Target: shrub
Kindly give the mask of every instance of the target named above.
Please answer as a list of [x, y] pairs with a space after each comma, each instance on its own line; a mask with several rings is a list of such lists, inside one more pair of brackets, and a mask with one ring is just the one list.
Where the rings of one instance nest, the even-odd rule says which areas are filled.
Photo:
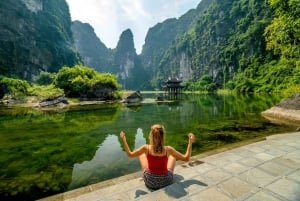
[[7, 90], [7, 91], [5, 95], [8, 95], [15, 98], [20, 98], [26, 96], [28, 92], [28, 87], [29, 89], [30, 85], [27, 81], [13, 78], [4, 77], [0, 77], [0, 84], [2, 87], [0, 88], [6, 88]]
[[57, 88], [53, 85], [34, 85], [28, 89], [28, 94], [31, 96], [35, 96], [39, 98], [40, 99], [55, 97], [63, 95], [64, 93], [62, 89]]
[[46, 72], [42, 71], [39, 76], [36, 82], [37, 84], [42, 85], [49, 85], [53, 83], [55, 76], [55, 74], [53, 73]]
[[104, 89], [105, 93], [110, 93], [103, 96], [106, 98], [110, 97], [113, 98], [113, 92], [118, 89], [120, 85], [117, 83], [117, 79], [115, 75], [108, 73], [99, 73], [95, 70], [91, 68], [84, 66], [77, 65], [73, 67], [63, 67], [57, 74], [53, 83], [58, 87], [64, 90], [66, 96], [71, 97], [79, 97], [96, 98], [100, 98], [94, 90], [99, 90], [99, 86]]

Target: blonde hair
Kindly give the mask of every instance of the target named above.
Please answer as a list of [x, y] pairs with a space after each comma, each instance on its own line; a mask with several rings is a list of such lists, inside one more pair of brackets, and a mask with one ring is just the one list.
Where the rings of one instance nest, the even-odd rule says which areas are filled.
[[159, 124], [155, 124], [151, 126], [151, 130], [149, 135], [150, 141], [150, 145], [152, 145], [153, 152], [156, 153], [161, 153], [163, 152], [164, 142], [164, 138], [165, 130], [163, 126]]

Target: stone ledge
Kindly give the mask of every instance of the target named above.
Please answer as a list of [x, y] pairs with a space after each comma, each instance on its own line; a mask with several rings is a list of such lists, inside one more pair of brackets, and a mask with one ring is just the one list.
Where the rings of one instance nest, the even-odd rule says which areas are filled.
[[261, 113], [262, 115], [263, 116], [271, 121], [278, 123], [283, 123], [300, 125], [300, 110], [288, 109], [283, 108], [274, 106], [274, 107], [271, 108]]

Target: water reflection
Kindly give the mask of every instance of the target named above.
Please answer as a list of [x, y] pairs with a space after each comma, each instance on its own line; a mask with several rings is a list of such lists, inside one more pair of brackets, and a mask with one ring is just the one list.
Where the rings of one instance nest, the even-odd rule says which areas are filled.
[[[127, 167], [130, 166], [137, 168], [138, 167], [138, 163], [137, 159], [128, 159], [125, 153], [122, 148], [119, 140], [117, 135], [109, 134], [103, 142], [103, 143], [98, 146], [99, 147], [95, 153], [94, 157], [89, 161], [85, 161], [81, 163], [75, 163], [73, 168], [72, 175], [72, 181], [68, 188], [71, 189], [77, 188], [81, 186], [86, 185], [100, 181], [108, 178], [114, 176], [110, 173], [112, 169], [119, 169], [119, 172], [115, 171], [115, 174], [121, 174], [128, 170], [125, 170], [126, 166], [122, 165], [118, 167], [121, 164], [127, 164]], [[135, 134], [134, 133], [135, 137], [134, 150], [147, 142], [143, 135], [143, 130], [140, 128], [138, 128]]]
[[[144, 144], [148, 139], [148, 134], [151, 124], [160, 123], [164, 125], [167, 131], [166, 144], [173, 146], [180, 151], [184, 152], [186, 148], [186, 133], [192, 131], [198, 136], [193, 148], [193, 155], [230, 143], [282, 132], [287, 132], [292, 130], [281, 125], [275, 125], [260, 116], [260, 112], [279, 102], [280, 97], [268, 95], [238, 95], [192, 94], [185, 97], [185, 100], [178, 100], [170, 102], [133, 105], [109, 104], [72, 107], [66, 111], [43, 112], [27, 108], [12, 108], [0, 106], [0, 162], [1, 166], [0, 173], [0, 200], [34, 200], [68, 190], [138, 171], [140, 168], [138, 159], [129, 159], [125, 154], [118, 138], [118, 133], [122, 130], [126, 131], [127, 141], [132, 149]], [[147, 94], [148, 98], [152, 98], [158, 94]]]

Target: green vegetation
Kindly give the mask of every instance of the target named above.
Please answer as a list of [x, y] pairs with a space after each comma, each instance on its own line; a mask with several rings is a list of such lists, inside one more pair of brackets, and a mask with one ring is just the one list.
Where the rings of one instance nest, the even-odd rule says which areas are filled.
[[33, 81], [35, 76], [41, 71], [57, 72], [63, 65], [67, 65], [72, 66], [81, 62], [81, 57], [73, 45], [73, 36], [71, 30], [71, 19], [67, 3], [65, 0], [36, 2], [35, 8], [39, 8], [40, 5], [42, 9], [37, 12], [32, 12], [27, 6], [32, 7], [31, 3], [27, 2], [22, 3], [18, 0], [12, 0], [8, 1], [0, 1], [0, 25], [1, 29], [0, 36], [0, 75], [4, 75], [8, 77], [15, 76], [21, 79], [25, 79], [29, 81]]
[[85, 107], [85, 109], [80, 107], [76, 108], [70, 112], [61, 111], [56, 113], [47, 113], [29, 108], [13, 108], [9, 110], [1, 110], [0, 124], [1, 134], [0, 161], [1, 165], [0, 198], [7, 196], [14, 200], [34, 200], [68, 190], [68, 186], [72, 180], [72, 169], [75, 163], [81, 163], [91, 159], [95, 153], [99, 144], [106, 138], [107, 134], [99, 129], [100, 126], [114, 122], [118, 115], [118, 109], [115, 105], [111, 104], [104, 107], [101, 105]]
[[0, 85], [2, 90], [1, 91], [2, 93], [1, 98], [5, 96], [6, 95], [7, 97], [5, 98], [13, 98], [20, 99], [24, 99], [28, 93], [28, 89], [30, 88], [30, 84], [27, 81], [14, 78], [11, 78], [0, 76]]
[[242, 92], [251, 92], [255, 91], [264, 92], [276, 92], [295, 93], [300, 91], [300, 9], [299, 2], [286, 0], [282, 1], [276, 0], [269, 0], [270, 5], [275, 11], [275, 16], [270, 24], [265, 29], [264, 34], [266, 42], [266, 50], [273, 52], [274, 56], [267, 57], [262, 61], [258, 58], [254, 58], [253, 62], [242, 72], [236, 75], [230, 83], [234, 85], [235, 90]]
[[48, 85], [52, 84], [55, 78], [55, 73], [51, 73], [42, 71], [41, 73], [40, 71], [40, 74], [37, 80], [36, 81], [37, 84], [42, 85]]
[[[114, 99], [120, 97], [115, 92], [119, 87], [117, 80], [115, 75], [108, 73], [99, 74], [95, 69], [77, 65], [73, 67], [64, 67], [58, 72], [54, 81], [54, 85], [64, 90], [66, 96], [71, 97], [78, 97], [99, 98]], [[97, 94], [97, 90], [99, 90], [102, 88], [101, 94]]]
[[208, 75], [204, 75], [196, 82], [190, 82], [186, 83], [187, 85], [186, 90], [191, 91], [200, 91], [211, 92], [215, 92], [217, 88], [216, 84], [213, 81], [212, 77]]
[[[196, 17], [196, 21], [181, 35], [177, 35], [177, 39], [162, 52], [152, 50], [153, 54], [152, 58], [157, 58], [157, 54], [161, 55], [158, 60], [152, 62], [153, 69], [152, 84], [156, 88], [161, 80], [171, 75], [179, 75], [183, 68], [191, 68], [190, 80], [188, 86], [196, 90], [204, 90], [227, 89], [242, 93], [253, 92], [299, 92], [300, 86], [300, 17], [300, 7], [298, 1], [290, 0], [257, 0], [253, 1], [245, 0], [225, 0], [221, 1], [211, 0], [205, 10]], [[207, 82], [202, 79], [206, 76], [211, 77], [212, 81], [215, 85], [210, 87]], [[142, 56], [146, 58], [147, 54]], [[163, 23], [159, 26], [163, 27]]]
[[23, 99], [25, 100], [27, 96], [35, 96], [38, 100], [46, 98], [51, 98], [66, 94], [67, 97], [74, 98], [86, 98], [91, 99], [96, 98], [100, 99], [111, 100], [120, 98], [120, 95], [117, 90], [119, 86], [115, 75], [108, 73], [99, 73], [93, 69], [85, 66], [80, 66], [78, 65], [73, 67], [63, 67], [57, 74], [53, 74], [46, 72], [42, 72], [37, 80], [38, 84], [30, 83], [26, 81], [14, 78], [0, 77], [0, 86], [2, 98], [11, 99], [16, 99], [18, 100]]
[[57, 97], [63, 95], [64, 95], [64, 91], [61, 89], [56, 87], [52, 84], [48, 85], [39, 85], [33, 84], [28, 90], [28, 96], [33, 96], [37, 97], [38, 100], [49, 98]]
[[17, 79], [15, 78], [1, 77], [0, 80], [0, 85], [2, 89], [3, 88], [1, 92], [3, 100], [4, 99], [12, 99], [20, 101], [26, 101], [27, 96], [33, 96], [37, 98], [37, 100], [38, 100], [51, 97], [56, 97], [64, 94], [63, 90], [55, 87], [53, 84], [47, 85], [39, 85], [30, 83], [24, 80]]

